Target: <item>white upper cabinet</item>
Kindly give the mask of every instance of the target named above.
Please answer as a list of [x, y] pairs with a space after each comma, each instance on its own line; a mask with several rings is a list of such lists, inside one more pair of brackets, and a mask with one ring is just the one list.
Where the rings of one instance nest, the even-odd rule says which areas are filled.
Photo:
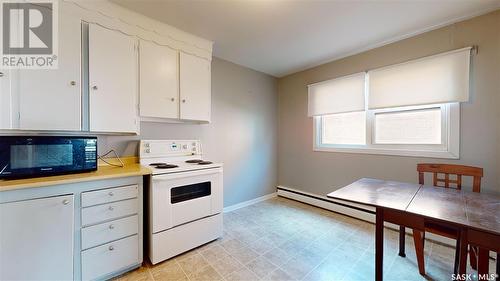
[[81, 130], [81, 104], [80, 65], [81, 31], [80, 21], [72, 9], [68, 9], [59, 18], [58, 36], [59, 40], [58, 51], [58, 68], [51, 70], [41, 69], [13, 70], [9, 73], [4, 70], [0, 70], [5, 73], [1, 79], [0, 99], [2, 112], [1, 127], [5, 129], [40, 130]]
[[74, 202], [74, 195], [59, 196], [0, 204], [0, 280], [73, 280], [73, 272]]
[[182, 52], [180, 52], [180, 97], [181, 101], [180, 106], [180, 119], [202, 121], [210, 121], [211, 111], [211, 64], [209, 60]]
[[139, 133], [140, 120], [175, 122], [184, 121], [209, 122], [211, 114], [211, 59], [213, 42], [181, 31], [149, 18], [129, 12], [125, 13], [116, 5], [107, 1], [58, 1], [57, 54], [58, 69], [39, 69], [9, 70], [0, 68], [0, 130], [69, 131], [89, 131], [95, 133]]
[[150, 42], [142, 41], [140, 43], [140, 113], [141, 117], [168, 118], [179, 118], [179, 84], [178, 51], [173, 49]]
[[17, 110], [13, 113], [13, 107], [17, 107], [15, 105], [15, 101], [13, 101], [13, 95], [11, 95], [11, 91], [12, 71], [7, 69], [5, 70], [0, 70], [0, 129], [10, 129], [14, 128], [13, 122], [17, 117]]
[[137, 74], [137, 61], [136, 42], [135, 38], [124, 34], [118, 31], [107, 29], [94, 24], [89, 24], [89, 115], [90, 131], [95, 132], [108, 132], [137, 133], [138, 131]]

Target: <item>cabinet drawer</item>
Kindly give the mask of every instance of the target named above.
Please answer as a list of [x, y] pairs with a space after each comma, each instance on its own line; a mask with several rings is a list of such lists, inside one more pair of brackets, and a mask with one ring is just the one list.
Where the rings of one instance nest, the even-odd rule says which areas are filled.
[[138, 195], [138, 185], [131, 185], [129, 186], [119, 187], [87, 192], [82, 193], [82, 198], [81, 196], [82, 203], [82, 207], [86, 207], [101, 204], [113, 202], [132, 198], [136, 198]]
[[83, 251], [82, 254], [82, 280], [94, 280], [98, 278], [103, 277], [108, 274], [138, 263], [139, 261], [138, 235], [134, 235], [120, 240], [97, 247]]
[[82, 226], [85, 226], [123, 217], [132, 215], [138, 213], [138, 198], [122, 201], [116, 202], [90, 207], [84, 208], [81, 210], [82, 214]]
[[128, 236], [138, 233], [138, 215], [133, 216], [129, 217], [108, 222], [84, 228], [81, 230], [82, 238], [82, 249], [86, 249]]

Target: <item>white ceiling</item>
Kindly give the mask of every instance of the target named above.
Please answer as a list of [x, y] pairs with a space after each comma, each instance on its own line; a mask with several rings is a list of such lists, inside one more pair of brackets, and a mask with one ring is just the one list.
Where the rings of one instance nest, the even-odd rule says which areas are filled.
[[214, 56], [278, 77], [292, 73], [336, 59], [372, 48], [463, 19], [489, 11], [500, 8], [500, 0], [419, 0], [357, 1], [257, 0], [142, 0], [113, 0], [115, 3], [188, 32], [214, 41]]

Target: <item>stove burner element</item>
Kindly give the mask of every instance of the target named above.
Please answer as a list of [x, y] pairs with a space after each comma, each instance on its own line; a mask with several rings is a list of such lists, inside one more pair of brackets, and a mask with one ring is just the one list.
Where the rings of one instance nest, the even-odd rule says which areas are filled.
[[208, 161], [202, 161], [197, 163], [199, 164], [197, 165], [206, 165], [211, 164], [214, 162]]
[[197, 164], [205, 161], [201, 160], [202, 159], [193, 159], [191, 160], [184, 161], [187, 163]]
[[163, 164], [159, 165], [156, 165], [155, 168], [160, 169], [165, 169], [176, 168], [179, 166], [172, 164]]

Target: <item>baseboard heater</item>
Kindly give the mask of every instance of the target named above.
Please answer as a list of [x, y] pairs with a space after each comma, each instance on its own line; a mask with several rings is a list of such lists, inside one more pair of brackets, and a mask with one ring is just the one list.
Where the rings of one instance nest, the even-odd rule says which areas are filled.
[[[295, 190], [289, 189], [282, 187], [277, 187], [278, 192], [278, 196], [280, 196], [280, 192], [278, 191], [284, 191], [307, 197], [314, 199], [319, 200], [333, 204], [344, 207], [349, 208], [374, 215], [376, 214], [376, 212], [372, 210], [367, 209], [353, 205], [343, 203], [326, 198], [302, 192]], [[318, 207], [322, 208], [319, 206], [314, 205], [314, 206]], [[285, 197], [287, 196], [282, 196]]]
[[[295, 189], [282, 186], [277, 186], [277, 194], [279, 196], [294, 200], [337, 213], [372, 223], [375, 223], [375, 216], [376, 212], [374, 207], [365, 206], [358, 204], [344, 202], [322, 196], [301, 191]], [[440, 236], [430, 233], [426, 233], [426, 239], [451, 246], [455, 247], [455, 240]], [[384, 226], [393, 230], [399, 231], [399, 226], [385, 221]], [[406, 234], [412, 234], [412, 230], [410, 228], [406, 228]]]

